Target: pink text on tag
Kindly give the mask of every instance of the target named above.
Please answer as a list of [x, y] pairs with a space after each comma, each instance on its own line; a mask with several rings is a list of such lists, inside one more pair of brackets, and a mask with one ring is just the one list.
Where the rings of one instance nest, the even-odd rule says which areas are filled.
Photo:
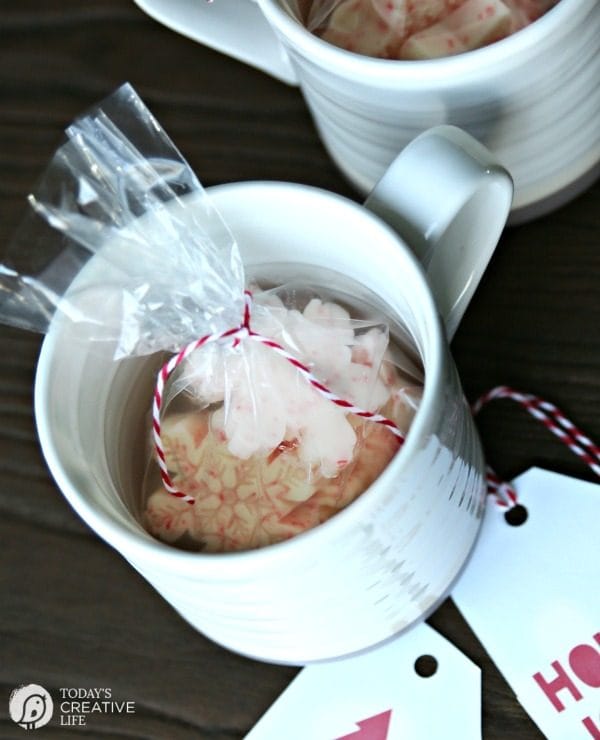
[[[584, 699], [582, 691], [570, 676], [567, 670], [559, 660], [555, 660], [550, 663], [556, 675], [551, 677], [547, 672], [545, 676], [540, 672], [536, 672], [533, 676], [534, 680], [558, 713], [566, 710], [563, 701], [567, 691], [575, 702]], [[569, 653], [566, 661], [572, 673], [580, 682], [584, 691], [589, 687], [596, 689], [600, 688], [600, 652], [597, 647], [584, 643], [573, 647]], [[600, 740], [600, 728], [591, 717], [587, 716], [582, 719], [582, 723], [594, 740]], [[600, 646], [600, 631], [592, 636], [596, 643]], [[559, 699], [558, 692], [563, 692]]]

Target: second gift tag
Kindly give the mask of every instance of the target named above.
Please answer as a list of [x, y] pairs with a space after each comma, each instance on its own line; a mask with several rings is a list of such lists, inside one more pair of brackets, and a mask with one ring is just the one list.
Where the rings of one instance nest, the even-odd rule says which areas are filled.
[[489, 496], [482, 532], [471, 559], [452, 593], [452, 598], [514, 691], [519, 701], [549, 740], [600, 740], [600, 486], [538, 469], [531, 469], [514, 482], [519, 504], [505, 515]]
[[245, 740], [272, 740], [277, 737], [289, 740], [430, 740], [434, 738], [460, 738], [464, 740], [481, 740], [481, 695], [480, 670], [457, 649], [426, 624], [422, 623], [384, 645], [352, 657], [311, 665], [303, 669], [247, 736]]

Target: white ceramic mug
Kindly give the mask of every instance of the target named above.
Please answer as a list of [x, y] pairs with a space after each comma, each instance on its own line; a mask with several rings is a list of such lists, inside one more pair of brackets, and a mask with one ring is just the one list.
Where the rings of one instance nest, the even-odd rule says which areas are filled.
[[[384, 640], [425, 615], [439, 603], [464, 564], [479, 531], [485, 487], [483, 455], [449, 350], [428, 277], [452, 333], [495, 247], [510, 208], [512, 188], [509, 176], [475, 140], [453, 127], [439, 127], [423, 134], [399, 157], [366, 204], [391, 220], [426, 261], [426, 272], [399, 234], [368, 208], [323, 190], [291, 183], [247, 182], [212, 187], [208, 192], [238, 241], [246, 269], [253, 274], [321, 275], [325, 285], [336, 274], [368, 291], [388, 318], [392, 332], [407, 331], [425, 366], [424, 397], [402, 448], [375, 483], [352, 504], [321, 525], [287, 541], [253, 551], [221, 554], [186, 553], [151, 538], [135, 514], [145, 464], [144, 443], [158, 359], [140, 358], [114, 362], [111, 344], [87, 344], [74, 340], [77, 328], [60, 312], [55, 315], [41, 351], [35, 384], [35, 412], [42, 449], [56, 482], [74, 508], [97, 533], [113, 546], [197, 629], [228, 648], [259, 659], [297, 664], [348, 654]], [[119, 251], [119, 241], [111, 241], [89, 261], [68, 291], [72, 301], [86, 300], [86, 289], [100, 276], [105, 285], [111, 250]]]
[[512, 224], [544, 214], [578, 194], [600, 174], [600, 3], [596, 0], [563, 0], [530, 26], [488, 47], [451, 57], [424, 61], [392, 61], [366, 57], [342, 50], [312, 35], [284, 9], [284, 0], [215, 0], [212, 4], [196, 0], [134, 0], [145, 12], [177, 31], [256, 66], [285, 81], [299, 85], [329, 154], [348, 179], [364, 194], [370, 191], [399, 151], [421, 131], [438, 124], [453, 124], [466, 130], [487, 146], [511, 173], [515, 184]]

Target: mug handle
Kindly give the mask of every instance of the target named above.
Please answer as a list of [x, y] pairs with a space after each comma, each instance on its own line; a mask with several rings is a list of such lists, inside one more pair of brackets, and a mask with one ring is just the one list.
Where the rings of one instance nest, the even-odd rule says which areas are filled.
[[133, 0], [143, 11], [162, 24], [192, 39], [258, 68], [280, 80], [289, 84], [297, 84], [297, 77], [285, 50], [262, 13], [255, 0], [216, 0], [212, 3], [205, 0]]
[[487, 149], [466, 132], [453, 126], [444, 125], [432, 128], [414, 139], [393, 162], [365, 201], [365, 206], [385, 220], [401, 236], [423, 265], [450, 341], [455, 332], [497, 244], [510, 210], [513, 192], [512, 178]]

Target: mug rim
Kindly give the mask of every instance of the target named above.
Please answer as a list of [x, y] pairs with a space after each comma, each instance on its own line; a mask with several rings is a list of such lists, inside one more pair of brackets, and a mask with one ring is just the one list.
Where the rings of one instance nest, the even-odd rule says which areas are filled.
[[[274, 558], [285, 558], [305, 548], [311, 548], [313, 537], [334, 539], [360, 519], [360, 509], [371, 507], [376, 483], [396, 475], [409, 459], [412, 449], [418, 446], [417, 441], [429, 424], [430, 408], [433, 404], [441, 381], [444, 363], [444, 335], [434, 299], [420, 263], [398, 234], [378, 216], [351, 199], [324, 189], [300, 183], [257, 180], [225, 183], [205, 188], [208, 194], [237, 193], [241, 190], [276, 189], [300, 190], [319, 198], [325, 197], [360, 212], [362, 217], [372, 221], [373, 226], [402, 248], [403, 255], [413, 271], [411, 279], [419, 282], [423, 300], [419, 305], [427, 319], [431, 357], [428, 362], [423, 391], [423, 397], [402, 447], [373, 483], [351, 503], [324, 522], [288, 539], [258, 548], [220, 553], [191, 552], [179, 549], [161, 541], [149, 534], [131, 513], [131, 519], [139, 528], [137, 534], [111, 514], [97, 508], [90, 500], [90, 496], [80, 493], [58, 456], [51, 429], [45, 414], [46, 399], [50, 392], [51, 367], [62, 335], [61, 327], [69, 320], [59, 313], [55, 314], [42, 344], [38, 359], [34, 385], [34, 414], [42, 453], [59, 489], [81, 518], [99, 535], [128, 558], [134, 551], [145, 564], [164, 562], [178, 562], [187, 567], [194, 563], [205, 572], [216, 576], [244, 563], [251, 567]], [[98, 486], [94, 479], [89, 485]]]
[[362, 74], [371, 76], [376, 75], [381, 80], [402, 79], [402, 83], [413, 82], [421, 85], [425, 82], [451, 81], [453, 75], [460, 75], [483, 67], [496, 66], [512, 56], [532, 47], [542, 39], [550, 37], [556, 29], [565, 27], [576, 9], [594, 9], [595, 0], [561, 0], [532, 23], [502, 39], [477, 49], [432, 59], [412, 60], [384, 59], [349, 51], [321, 39], [296, 20], [283, 8], [278, 0], [257, 0], [266, 16], [286, 37], [294, 42], [294, 46], [306, 52], [306, 57], [338, 72], [343, 71], [350, 75]]

